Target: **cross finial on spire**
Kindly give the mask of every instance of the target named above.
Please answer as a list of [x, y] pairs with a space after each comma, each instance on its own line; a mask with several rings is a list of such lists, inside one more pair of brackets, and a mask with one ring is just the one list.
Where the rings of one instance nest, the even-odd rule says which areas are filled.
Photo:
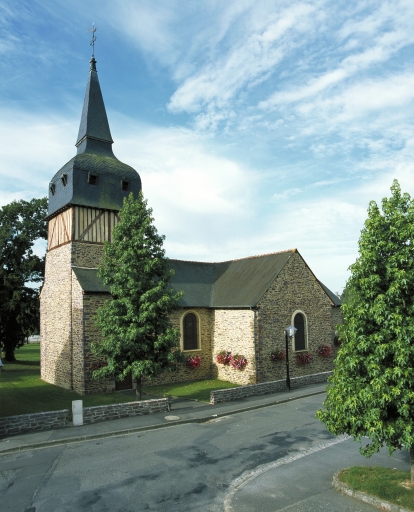
[[95, 27], [93, 21], [92, 26], [93, 27], [88, 29], [91, 33], [92, 31], [92, 38], [90, 44], [92, 47], [92, 59], [94, 59], [94, 46], [96, 39], [95, 33], [97, 29]]

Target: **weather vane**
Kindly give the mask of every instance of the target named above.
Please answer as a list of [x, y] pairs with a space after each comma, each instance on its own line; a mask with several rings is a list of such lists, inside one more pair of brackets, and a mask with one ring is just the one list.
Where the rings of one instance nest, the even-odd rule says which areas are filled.
[[95, 27], [93, 22], [92, 24], [92, 28], [87, 29], [91, 32], [92, 32], [92, 38], [90, 44], [92, 47], [92, 58], [94, 58], [94, 47], [96, 39], [95, 33], [97, 29]]

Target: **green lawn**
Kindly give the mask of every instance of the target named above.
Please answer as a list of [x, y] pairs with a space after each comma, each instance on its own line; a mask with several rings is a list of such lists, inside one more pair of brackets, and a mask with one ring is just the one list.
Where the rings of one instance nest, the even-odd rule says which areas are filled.
[[393, 469], [373, 466], [375, 467], [352, 467], [341, 471], [338, 477], [340, 481], [344, 483], [353, 490], [365, 492], [407, 509], [414, 511], [414, 487], [408, 488], [403, 486], [410, 482], [410, 472], [406, 472]]
[[237, 387], [239, 385], [217, 379], [208, 380], [187, 382], [164, 385], [150, 386], [145, 389], [145, 393], [152, 395], [159, 395], [163, 396], [188, 398], [206, 402], [210, 402], [210, 392], [214, 390], [224, 389]]
[[[107, 394], [81, 396], [74, 392], [63, 389], [44, 382], [40, 378], [40, 349], [39, 344], [28, 344], [16, 350], [17, 362], [11, 363], [5, 362], [0, 374], [0, 417], [30, 413], [66, 409], [71, 410], [73, 400], [82, 399], [85, 407], [135, 401], [135, 394], [130, 392], [119, 392]], [[191, 398], [209, 402], [209, 395], [211, 390], [235, 387], [235, 385], [227, 382], [215, 380], [147, 387], [143, 389], [145, 394]], [[145, 395], [141, 398], [145, 399]]]

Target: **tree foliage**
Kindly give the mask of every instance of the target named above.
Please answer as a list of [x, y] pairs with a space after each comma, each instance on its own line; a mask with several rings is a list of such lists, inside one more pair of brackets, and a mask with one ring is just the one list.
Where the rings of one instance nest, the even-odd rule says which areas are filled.
[[414, 452], [414, 264], [414, 202], [407, 193], [402, 194], [396, 179], [391, 187], [392, 197], [382, 199], [382, 212], [373, 200], [369, 205], [368, 216], [359, 241], [359, 256], [356, 262], [350, 266], [351, 274], [346, 287], [346, 299], [342, 307], [345, 322], [339, 328], [342, 344], [337, 356], [323, 409], [317, 412], [318, 418], [336, 435], [346, 433], [359, 442], [364, 437], [369, 438], [369, 443], [360, 449], [362, 454], [369, 457], [385, 445], [390, 453], [404, 446], [411, 451], [412, 461]]
[[181, 359], [179, 348], [179, 332], [171, 326], [169, 315], [176, 307], [182, 293], [174, 294], [168, 286], [174, 271], [168, 269], [168, 263], [163, 246], [164, 237], [159, 235], [153, 223], [152, 213], [141, 193], [136, 201], [132, 195], [124, 199], [123, 209], [119, 213], [120, 221], [113, 230], [113, 243], [105, 243], [102, 263], [98, 272], [110, 289], [112, 300], [106, 301], [104, 306], [98, 309], [97, 324], [102, 333], [102, 341], [92, 344], [92, 351], [108, 364], [93, 372], [94, 378], [103, 378], [114, 377], [120, 381], [131, 373], [137, 384], [137, 396], [141, 394], [141, 377], [151, 378]]
[[43, 282], [44, 274], [44, 259], [33, 253], [33, 246], [35, 241], [42, 238], [47, 239], [47, 227], [45, 219], [47, 210], [47, 198], [33, 199], [29, 202], [22, 200], [13, 202], [0, 209], [0, 346], [5, 352], [5, 359], [11, 361], [15, 360], [14, 352], [15, 348], [22, 346], [26, 337], [39, 331], [39, 289], [32, 285]]

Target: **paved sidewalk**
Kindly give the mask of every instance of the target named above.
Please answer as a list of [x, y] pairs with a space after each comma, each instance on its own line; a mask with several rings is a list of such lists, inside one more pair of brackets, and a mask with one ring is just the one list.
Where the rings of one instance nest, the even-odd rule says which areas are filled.
[[[171, 411], [101, 422], [82, 426], [27, 433], [0, 438], [0, 454], [75, 442], [105, 437], [127, 435], [134, 432], [159, 428], [163, 428], [173, 425], [196, 422], [201, 423], [216, 417], [220, 417], [245, 411], [274, 405], [292, 400], [325, 392], [326, 383], [304, 387], [294, 390], [247, 398], [214, 405], [187, 399], [170, 399], [171, 405]], [[160, 398], [147, 395], [144, 399]], [[167, 419], [175, 416], [177, 419]]]
[[[230, 488], [224, 503], [224, 512], [274, 512], [278, 511], [289, 512], [374, 512], [379, 508], [343, 494], [332, 487], [333, 475], [342, 469], [353, 466], [369, 466], [373, 465], [409, 471], [409, 453], [405, 450], [397, 451], [389, 458], [386, 448], [368, 459], [359, 453], [359, 444], [344, 435], [319, 446], [283, 458], [272, 463], [261, 466], [237, 479]], [[381, 510], [388, 510], [386, 503], [382, 502]], [[397, 507], [393, 509], [402, 511], [406, 509]]]

